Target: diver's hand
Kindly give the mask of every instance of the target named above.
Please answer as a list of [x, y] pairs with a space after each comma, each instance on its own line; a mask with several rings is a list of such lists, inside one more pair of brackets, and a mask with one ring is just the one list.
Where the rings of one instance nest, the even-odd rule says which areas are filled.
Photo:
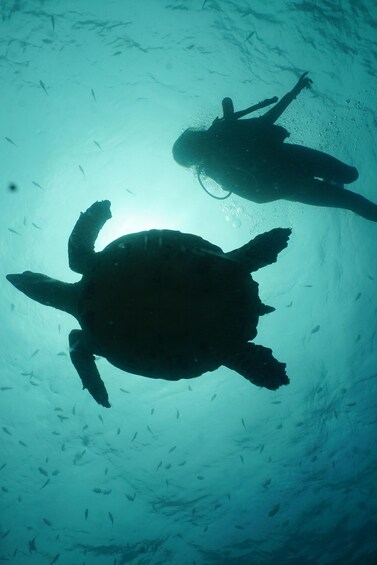
[[293, 95], [296, 96], [305, 88], [310, 88], [310, 87], [313, 82], [310, 78], [307, 77], [308, 72], [304, 72], [293, 89], [292, 92]]

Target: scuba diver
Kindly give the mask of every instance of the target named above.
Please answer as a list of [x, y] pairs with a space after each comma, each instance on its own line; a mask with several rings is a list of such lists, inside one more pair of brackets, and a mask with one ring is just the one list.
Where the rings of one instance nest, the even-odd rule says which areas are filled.
[[[344, 188], [344, 184], [353, 183], [359, 176], [356, 168], [348, 165], [325, 153], [306, 147], [284, 142], [289, 135], [287, 130], [275, 123], [290, 104], [304, 88], [309, 88], [313, 81], [304, 73], [292, 90], [279, 101], [276, 97], [265, 100], [244, 110], [235, 113], [232, 100], [226, 97], [222, 102], [223, 114], [222, 118], [216, 118], [208, 130], [190, 128], [184, 131], [173, 145], [173, 157], [178, 164], [187, 167], [196, 167], [198, 178], [203, 189], [216, 199], [225, 199], [233, 193], [257, 203], [265, 203], [281, 199], [319, 206], [325, 206], [347, 209], [369, 220], [377, 222], [377, 205], [363, 197]], [[203, 174], [217, 182], [223, 189], [230, 192], [226, 197], [217, 197], [209, 193], [201, 179]], [[274, 103], [277, 103], [260, 117], [241, 120], [242, 117]]]

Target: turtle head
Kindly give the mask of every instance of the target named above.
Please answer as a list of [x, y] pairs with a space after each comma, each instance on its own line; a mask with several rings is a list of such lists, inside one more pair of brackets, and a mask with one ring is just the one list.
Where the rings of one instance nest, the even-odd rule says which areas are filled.
[[77, 284], [71, 284], [62, 282], [42, 274], [29, 271], [19, 274], [10, 274], [6, 276], [7, 280], [14, 286], [30, 298], [42, 304], [54, 307], [74, 315], [77, 309]]

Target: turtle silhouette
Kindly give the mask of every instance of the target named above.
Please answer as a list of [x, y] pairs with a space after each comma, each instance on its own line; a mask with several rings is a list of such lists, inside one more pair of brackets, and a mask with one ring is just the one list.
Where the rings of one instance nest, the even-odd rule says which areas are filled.
[[21, 274], [10, 274], [6, 277], [15, 287], [34, 300], [67, 312], [78, 320], [82, 330], [74, 329], [69, 335], [70, 356], [84, 386], [98, 403], [106, 407], [110, 406], [106, 389], [95, 364], [95, 355], [104, 357], [112, 364], [122, 370], [145, 377], [170, 380], [189, 379], [214, 370], [223, 365], [239, 373], [255, 385], [274, 390], [289, 382], [284, 364], [274, 359], [271, 349], [249, 342], [256, 337], [259, 316], [275, 310], [261, 302], [258, 293], [258, 286], [249, 273], [276, 261], [278, 253], [286, 247], [291, 229], [277, 228], [259, 235], [241, 248], [225, 253], [217, 246], [195, 235], [169, 230], [153, 230], [125, 235], [112, 242], [99, 252], [94, 251], [95, 241], [102, 227], [111, 216], [109, 200], [96, 202], [80, 215], [68, 242], [69, 267], [83, 276], [78, 283], [65, 283], [41, 274], [28, 271]]

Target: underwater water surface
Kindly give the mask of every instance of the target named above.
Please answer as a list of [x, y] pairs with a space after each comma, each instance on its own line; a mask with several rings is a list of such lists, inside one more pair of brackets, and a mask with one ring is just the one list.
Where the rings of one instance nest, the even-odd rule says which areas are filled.
[[[194, 174], [174, 163], [171, 151], [175, 139], [189, 126], [208, 127], [221, 112], [221, 99], [230, 95], [238, 109], [287, 92], [306, 70], [314, 82], [310, 90], [304, 90], [279, 120], [291, 133], [290, 141], [323, 150], [358, 168], [360, 175], [352, 189], [376, 203], [376, 146], [377, 6], [372, 0], [303, 1], [133, 0], [1, 0], [0, 5], [0, 94], [1, 340], [0, 560], [16, 564], [159, 565], [371, 564], [377, 557], [376, 454], [377, 334], [377, 225], [346, 211], [281, 201], [258, 205], [233, 195], [223, 202], [211, 199], [200, 187]], [[112, 402], [111, 410], [98, 406], [83, 388], [69, 357], [68, 333], [79, 326], [73, 317], [30, 300], [6, 282], [5, 274], [33, 270], [73, 283], [80, 278], [68, 268], [67, 241], [78, 215], [97, 200], [110, 199], [113, 218], [105, 225], [95, 246], [98, 250], [120, 235], [153, 228], [167, 228], [198, 234], [229, 252], [273, 227], [292, 227], [290, 242], [276, 263], [255, 273], [262, 300], [277, 309], [260, 320], [256, 342], [271, 348], [278, 359], [286, 363], [290, 384], [275, 391], [258, 388], [225, 367], [190, 381], [166, 382], [123, 373], [101, 358], [97, 363]]]

